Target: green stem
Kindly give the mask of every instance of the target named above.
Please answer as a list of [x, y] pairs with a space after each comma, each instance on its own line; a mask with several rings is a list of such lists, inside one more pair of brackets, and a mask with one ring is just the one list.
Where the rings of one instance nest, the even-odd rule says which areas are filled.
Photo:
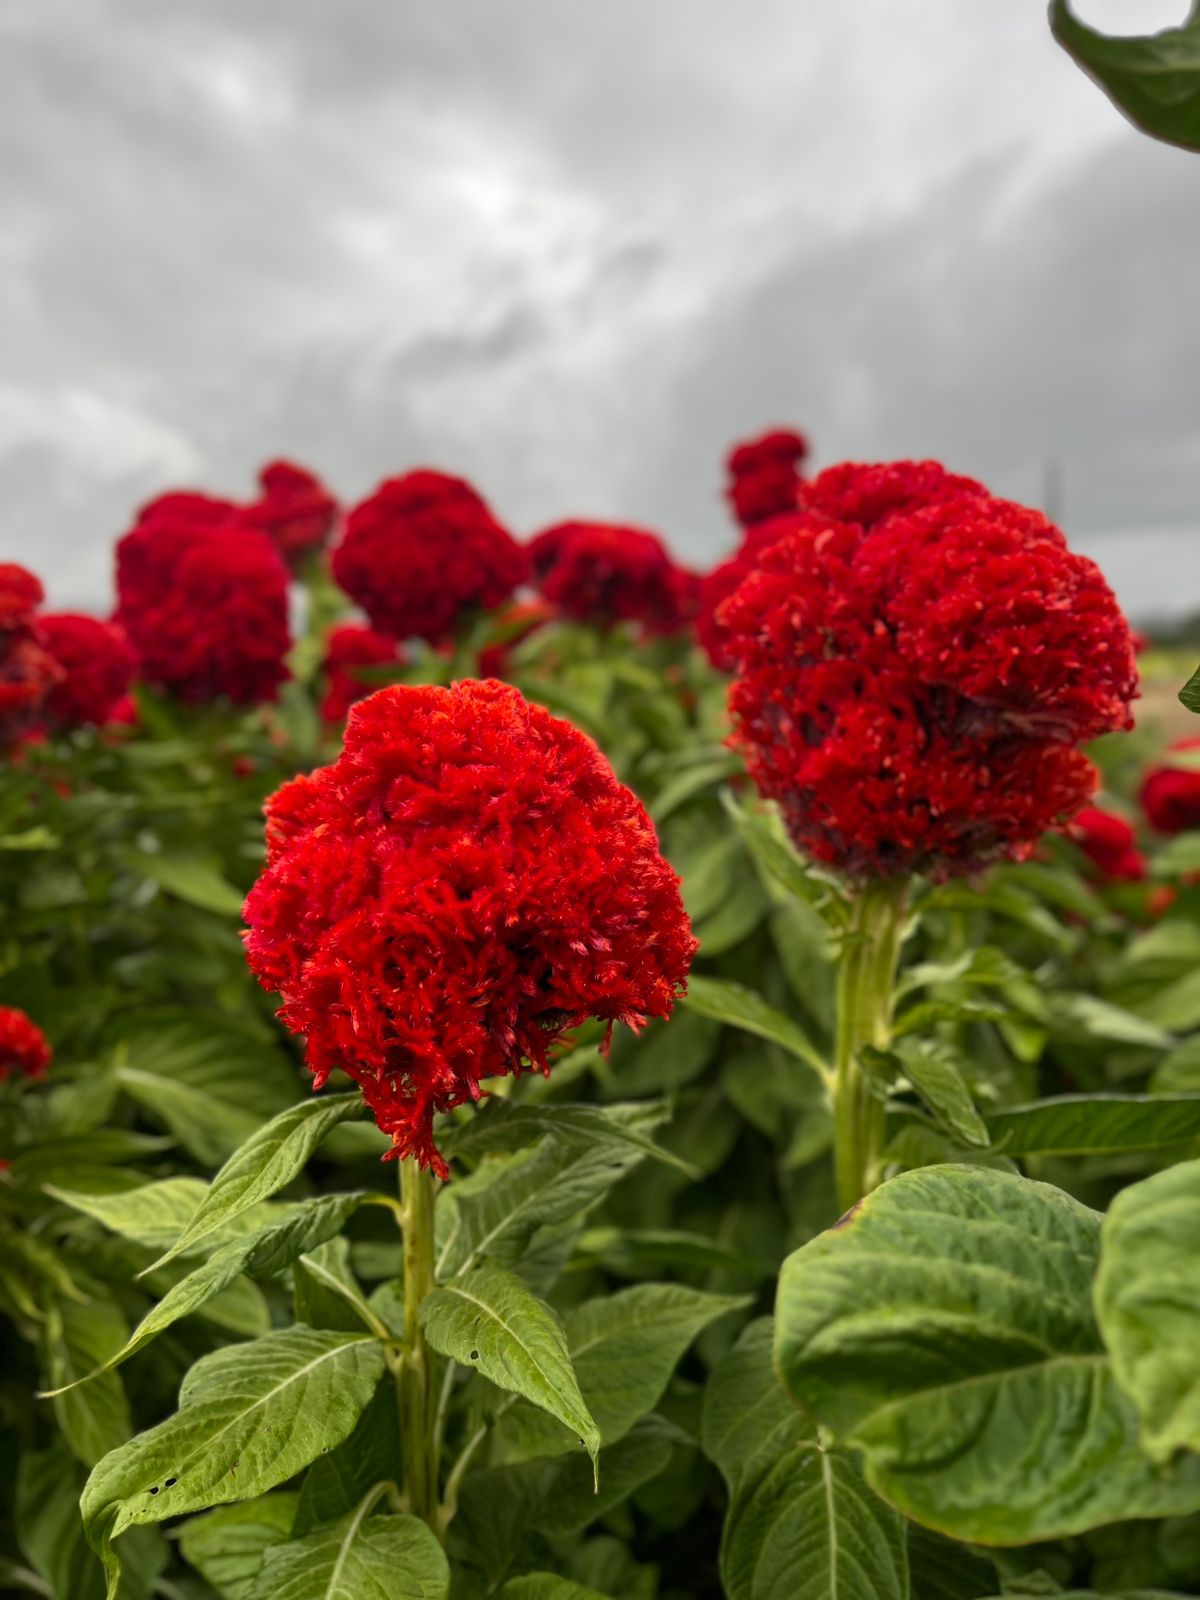
[[852, 902], [838, 976], [835, 1075], [835, 1159], [838, 1205], [844, 1213], [857, 1203], [877, 1181], [885, 1139], [884, 1105], [872, 1092], [860, 1068], [859, 1054], [864, 1044], [886, 1050], [891, 1038], [892, 1000], [908, 894], [907, 879], [869, 881]]
[[409, 1157], [400, 1163], [400, 1182], [403, 1214], [405, 1335], [403, 1360], [397, 1372], [397, 1382], [405, 1495], [411, 1513], [437, 1529], [439, 1498], [439, 1466], [436, 1433], [436, 1399], [432, 1354], [424, 1338], [419, 1315], [421, 1303], [434, 1286], [434, 1189], [432, 1177]]

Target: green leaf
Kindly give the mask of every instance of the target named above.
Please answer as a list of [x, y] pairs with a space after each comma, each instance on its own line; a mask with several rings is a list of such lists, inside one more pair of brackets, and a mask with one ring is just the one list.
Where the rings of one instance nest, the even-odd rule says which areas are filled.
[[352, 1192], [311, 1198], [284, 1210], [281, 1216], [252, 1234], [231, 1240], [215, 1251], [210, 1258], [174, 1284], [141, 1321], [126, 1342], [93, 1369], [76, 1376], [75, 1383], [98, 1378], [126, 1360], [177, 1321], [194, 1312], [230, 1286], [243, 1273], [255, 1276], [272, 1276], [339, 1231], [348, 1217], [368, 1198], [365, 1194]]
[[[1152, 137], [1194, 151], [1200, 151], [1200, 14], [1194, 14], [1183, 26], [1140, 37], [1108, 37], [1075, 19], [1066, 0], [1052, 0], [1050, 11], [1051, 26], [1056, 39], [1129, 121]], [[1200, 710], [1200, 691], [1195, 686], [1199, 671], [1179, 693], [1179, 698], [1189, 710]]]
[[748, 810], [729, 794], [724, 797], [725, 808], [746, 845], [769, 881], [773, 881], [789, 896], [818, 907], [831, 923], [845, 922], [844, 890], [834, 875], [805, 860], [790, 843], [776, 813]]
[[934, 1040], [911, 1041], [898, 1053], [901, 1069], [940, 1127], [964, 1146], [983, 1148], [990, 1142], [988, 1129], [975, 1107], [970, 1091], [950, 1049]]
[[249, 1590], [245, 1600], [444, 1600], [449, 1588], [449, 1569], [445, 1554], [430, 1528], [416, 1517], [395, 1514], [371, 1515], [381, 1493], [373, 1489], [347, 1517], [298, 1539], [268, 1549], [257, 1581]]
[[779, 1045], [810, 1067], [826, 1082], [830, 1082], [830, 1070], [822, 1055], [801, 1028], [790, 1018], [769, 1005], [759, 994], [740, 984], [693, 973], [689, 978], [688, 993], [679, 1003], [700, 1014], [742, 1029]]
[[632, 1145], [644, 1154], [694, 1176], [696, 1169], [659, 1145], [642, 1129], [642, 1119], [648, 1109], [645, 1105], [519, 1104], [492, 1096], [472, 1118], [441, 1141], [443, 1152], [448, 1156], [476, 1158], [488, 1153], [514, 1151], [548, 1134], [586, 1146], [600, 1140]]
[[1100, 1216], [1052, 1187], [993, 1170], [948, 1166], [910, 1172], [885, 1183], [837, 1224], [789, 1257], [782, 1270], [777, 1311], [776, 1365], [793, 1398], [840, 1444], [864, 1452], [866, 1481], [891, 1504], [926, 1527], [966, 1541], [1003, 1545], [1070, 1536], [1112, 1520], [1188, 1513], [1200, 1509], [1200, 1458], [1163, 1471], [1139, 1449], [1136, 1410], [1117, 1385], [1092, 1313], [1091, 1285], [1099, 1250]]
[[178, 1175], [158, 1182], [140, 1184], [113, 1192], [96, 1193], [45, 1185], [45, 1192], [53, 1198], [75, 1210], [94, 1219], [107, 1229], [151, 1249], [161, 1250], [171, 1245], [205, 1196], [208, 1186], [202, 1179]]
[[732, 1348], [716, 1364], [705, 1387], [702, 1417], [701, 1440], [705, 1454], [717, 1465], [732, 1492], [737, 1487], [748, 1465], [764, 1450], [774, 1452], [778, 1439], [796, 1439], [797, 1415], [786, 1404], [788, 1398], [772, 1367], [774, 1324], [770, 1317], [761, 1317], [748, 1325]]
[[607, 1600], [598, 1591], [585, 1587], [554, 1574], [546, 1573], [534, 1573], [510, 1580], [500, 1592], [499, 1600]]
[[96, 1383], [82, 1390], [72, 1387], [107, 1362], [127, 1338], [128, 1328], [123, 1312], [110, 1300], [97, 1292], [87, 1304], [65, 1300], [49, 1308], [42, 1339], [44, 1389], [60, 1391], [53, 1402], [57, 1423], [72, 1452], [88, 1467], [129, 1438], [133, 1428], [123, 1386], [117, 1374], [109, 1372]]
[[1085, 1039], [1096, 1039], [1156, 1050], [1168, 1050], [1176, 1042], [1167, 1028], [1181, 1025], [1166, 1019], [1160, 1006], [1140, 1005], [1135, 1012], [1085, 994], [1056, 997], [1052, 1007], [1052, 1021], [1058, 1028], [1076, 1032]]
[[353, 1511], [373, 1486], [395, 1478], [401, 1458], [396, 1399], [393, 1384], [380, 1384], [349, 1437], [338, 1448], [320, 1456], [306, 1472], [290, 1533], [298, 1538]]
[[1118, 1382], [1134, 1402], [1141, 1420], [1143, 1445], [1155, 1461], [1165, 1461], [1181, 1448], [1200, 1453], [1200, 1253], [1200, 1161], [1193, 1160], [1170, 1168], [1122, 1191], [1115, 1199], [1103, 1224], [1100, 1267], [1095, 1286], [1096, 1311]]
[[1180, 689], [1178, 697], [1185, 708], [1194, 713], [1200, 713], [1200, 667], [1197, 667], [1185, 685]]
[[339, 1123], [361, 1111], [361, 1095], [357, 1092], [314, 1098], [288, 1108], [258, 1130], [229, 1159], [215, 1177], [200, 1205], [173, 1245], [154, 1265], [158, 1266], [195, 1246], [241, 1213], [285, 1187], [299, 1175], [324, 1137]]
[[849, 1453], [810, 1442], [796, 1442], [776, 1453], [761, 1452], [749, 1466], [732, 1499], [722, 1544], [721, 1575], [730, 1600], [909, 1600], [909, 1581], [904, 1520], [869, 1490]]
[[1200, 1094], [1192, 1095], [1072, 1095], [1056, 1097], [992, 1114], [985, 1120], [995, 1148], [1005, 1155], [1042, 1154], [1097, 1154], [1172, 1146], [1200, 1136]]
[[192, 906], [229, 918], [240, 919], [245, 896], [224, 878], [215, 864], [207, 858], [182, 852], [169, 851], [153, 854], [149, 852], [130, 849], [121, 853], [126, 864], [177, 898]]
[[726, 754], [707, 763], [691, 766], [677, 775], [663, 787], [649, 809], [651, 817], [659, 827], [674, 812], [689, 801], [711, 790], [738, 771], [740, 764], [736, 757]]
[[227, 1600], [246, 1600], [261, 1568], [267, 1550], [289, 1539], [298, 1499], [294, 1492], [277, 1491], [244, 1503], [220, 1507], [185, 1521], [176, 1532], [183, 1558]]
[[529, 1291], [518, 1278], [498, 1267], [483, 1265], [452, 1284], [433, 1290], [421, 1305], [421, 1320], [428, 1342], [435, 1351], [479, 1372], [503, 1389], [518, 1394], [563, 1423], [582, 1442], [595, 1464], [601, 1441], [599, 1430], [584, 1401], [570, 1359], [564, 1327], [554, 1311]]
[[384, 1372], [383, 1348], [374, 1338], [296, 1327], [210, 1353], [194, 1365], [184, 1379], [177, 1413], [104, 1457], [90, 1476], [80, 1503], [88, 1538], [106, 1564], [113, 1600], [121, 1563], [111, 1544], [130, 1527], [262, 1494], [280, 1484], [349, 1435]]

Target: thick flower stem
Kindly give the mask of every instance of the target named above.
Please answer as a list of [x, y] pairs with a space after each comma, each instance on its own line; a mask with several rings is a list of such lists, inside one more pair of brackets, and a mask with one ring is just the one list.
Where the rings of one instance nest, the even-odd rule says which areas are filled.
[[843, 1212], [850, 1209], [875, 1184], [883, 1150], [885, 1134], [883, 1103], [872, 1093], [861, 1069], [860, 1052], [865, 1044], [886, 1050], [891, 1036], [892, 996], [905, 917], [908, 883], [904, 878], [896, 880], [877, 879], [868, 883], [853, 900], [838, 976], [835, 1074], [835, 1159], [838, 1205]]
[[436, 1393], [432, 1355], [424, 1339], [419, 1316], [421, 1303], [434, 1285], [434, 1185], [430, 1174], [409, 1157], [400, 1163], [400, 1183], [403, 1214], [405, 1335], [403, 1360], [397, 1372], [398, 1395], [405, 1494], [410, 1511], [437, 1529], [439, 1498], [439, 1468], [436, 1429]]

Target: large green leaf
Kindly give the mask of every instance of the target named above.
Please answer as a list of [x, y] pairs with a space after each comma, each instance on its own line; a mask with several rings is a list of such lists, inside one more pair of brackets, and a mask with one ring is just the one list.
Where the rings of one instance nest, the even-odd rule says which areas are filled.
[[221, 1506], [185, 1521], [176, 1532], [184, 1559], [220, 1593], [224, 1600], [245, 1600], [259, 1573], [268, 1548], [288, 1541], [297, 1505], [297, 1494], [286, 1491], [277, 1491], [240, 1504]]
[[748, 1464], [763, 1450], [773, 1450], [773, 1435], [789, 1440], [795, 1437], [796, 1415], [786, 1404], [787, 1396], [772, 1368], [774, 1326], [772, 1318], [764, 1317], [752, 1321], [714, 1368], [704, 1391], [701, 1440], [705, 1454], [717, 1465], [731, 1490], [736, 1488]]
[[1136, 1406], [1141, 1419], [1143, 1444], [1154, 1460], [1165, 1461], [1181, 1448], [1200, 1453], [1200, 1202], [1200, 1161], [1190, 1161], [1170, 1168], [1124, 1190], [1115, 1199], [1103, 1224], [1100, 1267], [1095, 1286], [1096, 1311], [1117, 1379]]
[[1045, 1154], [1095, 1154], [1170, 1146], [1200, 1137], [1200, 1094], [1194, 1095], [1068, 1095], [1035, 1102], [987, 1116], [987, 1127], [997, 1151], [1006, 1155]]
[[564, 1328], [556, 1313], [510, 1272], [485, 1264], [452, 1283], [431, 1292], [421, 1305], [421, 1319], [427, 1340], [435, 1351], [479, 1372], [501, 1388], [521, 1396], [559, 1420], [580, 1440], [595, 1463], [600, 1444], [600, 1432], [582, 1397], [569, 1353]]
[[680, 1003], [701, 1014], [742, 1029], [779, 1045], [816, 1072], [824, 1081], [829, 1082], [830, 1070], [824, 1058], [802, 1029], [789, 1017], [772, 1007], [757, 993], [741, 984], [693, 973], [689, 979], [688, 994]]
[[102, 1457], [129, 1438], [132, 1429], [129, 1408], [119, 1375], [109, 1372], [87, 1388], [74, 1388], [82, 1379], [109, 1361], [127, 1337], [128, 1329], [123, 1312], [97, 1289], [87, 1304], [67, 1299], [50, 1306], [44, 1326], [42, 1344], [44, 1390], [55, 1391], [54, 1408], [58, 1427], [74, 1454], [87, 1466], [94, 1466]]
[[776, 1351], [779, 1372], [796, 1401], [839, 1443], [864, 1452], [866, 1480], [894, 1506], [925, 1526], [967, 1541], [1004, 1545], [1068, 1536], [1119, 1518], [1163, 1516], [1200, 1510], [1200, 1459], [1159, 1469], [1139, 1447], [1137, 1412], [1116, 1383], [1091, 1308], [1092, 1279], [1098, 1258], [1100, 1217], [1060, 1191], [1007, 1173], [947, 1165], [904, 1174], [880, 1187], [834, 1227], [787, 1258], [780, 1278]]
[[644, 1154], [695, 1176], [695, 1169], [656, 1143], [645, 1129], [649, 1108], [644, 1105], [519, 1104], [493, 1097], [472, 1118], [441, 1141], [443, 1153], [450, 1157], [467, 1156], [474, 1159], [488, 1153], [515, 1151], [548, 1134], [583, 1145], [607, 1142], [632, 1145]]
[[534, 1573], [510, 1580], [500, 1592], [499, 1600], [607, 1600], [598, 1592], [551, 1573]]
[[[1134, 37], [1108, 37], [1077, 20], [1065, 0], [1052, 0], [1050, 11], [1052, 29], [1057, 40], [1134, 125], [1155, 138], [1200, 152], [1200, 13], [1196, 13], [1180, 27], [1166, 29], [1154, 35]], [[1191, 709], [1195, 708], [1188, 696], [1192, 689], [1192, 681], [1180, 693], [1180, 699]]]
[[202, 1179], [186, 1176], [176, 1176], [155, 1182], [136, 1184], [127, 1188], [97, 1193], [46, 1184], [45, 1189], [52, 1198], [98, 1221], [109, 1230], [154, 1250], [162, 1250], [171, 1245], [203, 1199], [208, 1186]]
[[158, 1259], [157, 1266], [191, 1249], [245, 1211], [279, 1191], [298, 1176], [324, 1137], [339, 1123], [358, 1113], [362, 1104], [360, 1093], [356, 1092], [310, 1099], [288, 1108], [252, 1134], [218, 1172], [199, 1206], [172, 1246]]
[[113, 1598], [119, 1574], [119, 1557], [111, 1545], [128, 1528], [262, 1494], [278, 1485], [349, 1435], [383, 1373], [383, 1347], [372, 1337], [294, 1327], [206, 1355], [185, 1375], [177, 1413], [104, 1457], [91, 1474], [80, 1504], [89, 1539], [106, 1564]]
[[240, 919], [244, 895], [224, 878], [216, 864], [203, 856], [181, 852], [165, 851], [157, 854], [131, 849], [124, 852], [126, 864], [177, 898], [192, 906], [232, 919]]
[[320, 1456], [306, 1472], [290, 1533], [298, 1539], [321, 1525], [333, 1522], [350, 1513], [376, 1484], [395, 1479], [401, 1459], [396, 1398], [393, 1384], [380, 1384], [349, 1437], [336, 1449]]
[[449, 1569], [444, 1552], [428, 1525], [413, 1516], [372, 1513], [381, 1495], [373, 1489], [348, 1516], [297, 1539], [268, 1548], [258, 1580], [249, 1588], [246, 1600], [443, 1600], [449, 1588]]

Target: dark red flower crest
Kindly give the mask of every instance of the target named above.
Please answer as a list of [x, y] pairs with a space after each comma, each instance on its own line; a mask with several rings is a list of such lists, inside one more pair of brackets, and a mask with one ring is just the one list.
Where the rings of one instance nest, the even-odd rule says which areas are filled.
[[40, 724], [45, 700], [64, 674], [46, 649], [35, 611], [45, 595], [41, 583], [34, 574], [13, 562], [0, 564], [0, 752], [6, 752], [34, 734]]
[[696, 626], [697, 637], [713, 665], [723, 671], [731, 671], [736, 664], [730, 654], [719, 612], [721, 606], [756, 566], [761, 553], [795, 529], [799, 522], [800, 512], [770, 518], [748, 527], [738, 552], [699, 579]]
[[286, 460], [277, 460], [264, 465], [257, 478], [263, 493], [258, 500], [244, 509], [245, 524], [266, 533], [289, 567], [295, 568], [310, 554], [326, 545], [335, 525], [339, 509], [337, 501], [318, 477], [306, 469]]
[[1147, 876], [1146, 860], [1138, 849], [1134, 829], [1125, 818], [1093, 806], [1086, 806], [1078, 813], [1069, 825], [1069, 835], [1103, 876], [1115, 880], [1140, 881]]
[[373, 495], [349, 512], [342, 541], [333, 552], [333, 572], [338, 583], [366, 612], [374, 628], [398, 638], [419, 637], [436, 644], [449, 640], [462, 620], [475, 609], [491, 609], [510, 597], [527, 576], [527, 555], [492, 514], [485, 502], [464, 480], [423, 469], [385, 481]]
[[356, 668], [399, 663], [404, 659], [395, 639], [363, 625], [345, 624], [332, 629], [327, 637], [325, 658], [322, 669], [325, 676], [326, 690], [320, 709], [321, 719], [330, 724], [339, 724], [344, 721], [352, 705], [373, 692], [373, 687], [354, 674]]
[[794, 511], [800, 502], [803, 463], [809, 452], [808, 440], [802, 433], [786, 429], [773, 429], [756, 438], [736, 445], [727, 456], [726, 465], [729, 480], [726, 493], [739, 525], [748, 529], [756, 524]]
[[319, 1087], [336, 1067], [355, 1078], [396, 1156], [414, 1155], [443, 1176], [447, 1170], [433, 1142], [432, 1115], [478, 1097], [482, 1078], [548, 1069], [549, 1051], [565, 1031], [590, 1016], [638, 1027], [647, 1016], [668, 1016], [696, 948], [681, 902], [677, 877], [662, 857], [646, 812], [589, 739], [502, 683], [467, 681], [445, 688], [387, 687], [359, 703], [350, 714], [343, 753], [335, 763], [283, 786], [267, 805], [268, 865], [246, 902], [248, 960], [263, 986], [282, 995], [281, 1020], [307, 1040], [307, 1058]]
[[39, 579], [31, 572], [16, 563], [0, 563], [0, 631], [28, 625], [44, 599], [44, 589]]
[[136, 672], [136, 658], [122, 631], [115, 625], [90, 616], [71, 613], [44, 614], [38, 619], [43, 644], [64, 675], [47, 695], [44, 709], [47, 722], [67, 728], [108, 722], [127, 697]]
[[52, 1050], [44, 1034], [31, 1020], [24, 1011], [14, 1007], [0, 1006], [0, 1082], [17, 1075], [32, 1079], [43, 1077], [52, 1059]]
[[[1137, 680], [1128, 625], [1094, 564], [1068, 550], [1060, 532], [1037, 513], [993, 498], [969, 483], [966, 491], [932, 463], [906, 463], [884, 468], [843, 468], [814, 481], [807, 511], [784, 538], [767, 546], [734, 594], [716, 608], [725, 650], [740, 672], [730, 694], [737, 740], [760, 791], [780, 803], [793, 838], [804, 850], [856, 877], [967, 872], [999, 856], [1025, 856], [1043, 831], [1077, 812], [1094, 789], [1094, 770], [1075, 745], [1110, 729], [1127, 727]], [[826, 505], [857, 513], [860, 520], [841, 520]]]
[[542, 596], [564, 616], [607, 626], [623, 621], [637, 623], [655, 635], [680, 631], [695, 613], [697, 579], [675, 563], [661, 538], [648, 530], [620, 525], [572, 521], [550, 527], [531, 542], [530, 555]]
[[135, 648], [143, 677], [187, 702], [200, 703], [223, 697], [241, 705], [271, 700], [288, 674], [285, 658], [291, 643], [288, 628], [288, 572], [269, 536], [245, 524], [239, 506], [197, 494], [167, 494], [143, 509], [136, 526], [117, 543], [118, 622]]
[[[1160, 834], [1173, 835], [1200, 828], [1200, 771], [1172, 764], [1169, 759], [1150, 770], [1145, 777], [1140, 790], [1140, 804], [1152, 828]], [[1193, 736], [1173, 742], [1168, 753], [1200, 751], [1200, 737]]]

